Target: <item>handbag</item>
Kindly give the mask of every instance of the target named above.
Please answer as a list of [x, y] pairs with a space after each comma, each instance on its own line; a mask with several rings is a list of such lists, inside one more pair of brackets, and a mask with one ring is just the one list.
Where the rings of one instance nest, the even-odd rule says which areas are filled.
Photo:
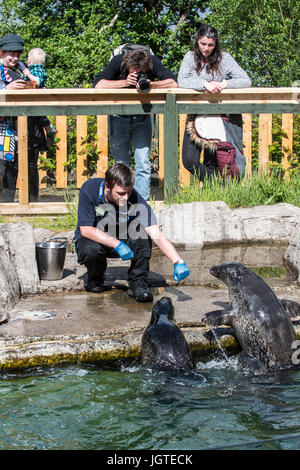
[[235, 160], [236, 156], [236, 150], [234, 146], [229, 142], [221, 142], [221, 141], [217, 143], [216, 153], [217, 159], [217, 164], [219, 171], [221, 175], [224, 179], [231, 179], [240, 177], [240, 171], [237, 165]]
[[216, 152], [217, 167], [223, 179], [228, 179], [239, 178], [241, 175], [240, 170], [236, 162], [237, 151], [237, 147], [227, 140], [232, 138], [233, 143], [237, 140], [236, 136], [233, 132], [231, 121], [225, 115], [197, 115], [188, 117], [187, 122], [187, 130], [192, 140], [202, 148], [207, 148], [212, 151]]

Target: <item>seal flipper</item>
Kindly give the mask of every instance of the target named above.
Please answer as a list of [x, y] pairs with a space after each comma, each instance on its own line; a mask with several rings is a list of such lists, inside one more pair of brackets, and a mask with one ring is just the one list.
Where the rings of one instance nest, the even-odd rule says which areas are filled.
[[248, 355], [247, 353], [242, 352], [237, 355], [239, 367], [240, 366], [244, 369], [256, 375], [262, 374], [267, 372], [267, 370], [259, 360]]
[[233, 320], [232, 312], [229, 310], [215, 310], [217, 311], [213, 311], [205, 313], [203, 318], [205, 323], [209, 326], [213, 326], [211, 327], [222, 325], [227, 325], [232, 326], [232, 318]]

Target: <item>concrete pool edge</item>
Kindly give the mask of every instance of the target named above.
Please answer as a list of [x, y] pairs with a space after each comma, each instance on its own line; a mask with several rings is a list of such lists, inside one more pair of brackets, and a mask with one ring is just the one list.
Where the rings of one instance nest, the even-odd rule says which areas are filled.
[[[138, 359], [140, 355], [140, 347], [143, 329], [118, 333], [91, 335], [67, 335], [43, 337], [22, 337], [0, 340], [0, 371], [15, 370], [41, 366], [47, 366], [80, 363], [99, 363], [103, 365], [116, 361], [124, 361], [128, 359]], [[210, 342], [204, 335], [210, 328], [200, 326], [193, 327], [181, 325], [182, 330], [191, 349], [192, 353], [198, 357], [203, 356], [210, 356], [220, 347], [214, 342]], [[232, 334], [226, 334], [220, 337], [220, 342], [225, 351], [234, 353], [239, 351], [239, 346]], [[294, 325], [298, 340], [300, 340], [300, 325]]]

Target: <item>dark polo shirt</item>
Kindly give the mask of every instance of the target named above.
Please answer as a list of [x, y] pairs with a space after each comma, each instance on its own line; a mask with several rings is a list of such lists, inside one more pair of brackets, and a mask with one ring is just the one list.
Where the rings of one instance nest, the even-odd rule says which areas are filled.
[[120, 207], [116, 205], [108, 203], [105, 198], [104, 191], [104, 178], [92, 178], [84, 183], [80, 190], [78, 208], [78, 218], [77, 227], [75, 231], [75, 240], [81, 237], [80, 230], [80, 226], [89, 226], [96, 227], [105, 232], [111, 233], [111, 228], [115, 228], [116, 232], [115, 237], [118, 239], [119, 229], [122, 225], [122, 232], [125, 225], [129, 226], [133, 220], [145, 228], [153, 225], [157, 225], [157, 220], [153, 210], [136, 190], [133, 189], [125, 207]]

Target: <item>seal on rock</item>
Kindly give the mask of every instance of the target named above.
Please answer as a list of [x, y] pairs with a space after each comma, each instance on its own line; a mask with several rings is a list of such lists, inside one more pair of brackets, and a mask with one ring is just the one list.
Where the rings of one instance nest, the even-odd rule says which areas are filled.
[[297, 337], [289, 315], [272, 290], [263, 279], [239, 263], [232, 262], [214, 266], [210, 269], [210, 273], [224, 282], [229, 290], [230, 309], [226, 310], [213, 311], [205, 314], [204, 321], [210, 326], [228, 325], [234, 328], [236, 337], [242, 349], [239, 358], [241, 365], [253, 371], [259, 373], [274, 370], [279, 370], [292, 367], [292, 357], [293, 351], [292, 346]]
[[191, 369], [195, 368], [189, 347], [181, 330], [174, 322], [174, 308], [170, 297], [163, 297], [153, 306], [151, 319], [146, 329], [143, 334], [141, 347], [142, 351], [142, 364], [156, 369], [177, 371]]

